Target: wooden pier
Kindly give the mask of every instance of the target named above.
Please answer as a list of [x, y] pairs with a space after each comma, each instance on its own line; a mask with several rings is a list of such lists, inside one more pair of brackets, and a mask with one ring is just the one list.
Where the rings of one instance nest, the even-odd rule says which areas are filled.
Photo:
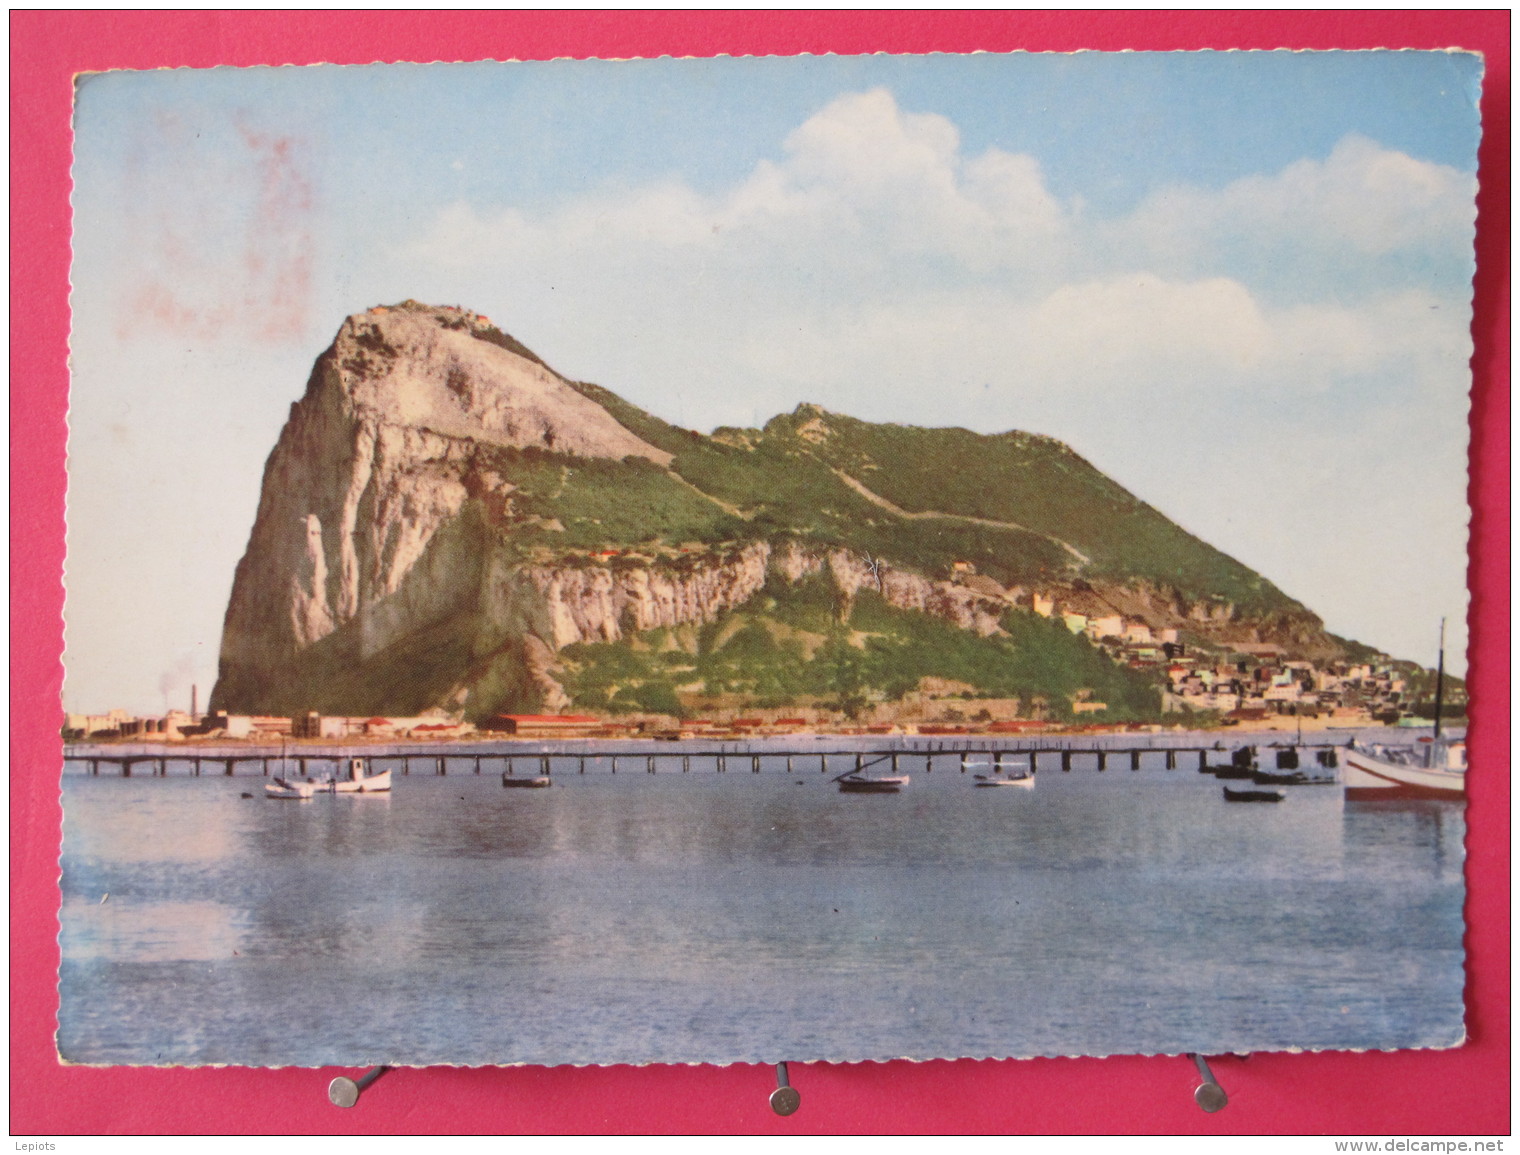
[[614, 751], [593, 741], [550, 743], [459, 743], [442, 750], [436, 743], [337, 746], [303, 745], [293, 747], [136, 745], [93, 743], [65, 744], [64, 760], [85, 766], [92, 777], [105, 767], [125, 778], [144, 773], [157, 777], [168, 777], [171, 762], [195, 777], [211, 774], [235, 776], [241, 767], [256, 767], [256, 773], [310, 777], [311, 764], [336, 763], [345, 758], [363, 757], [373, 764], [398, 763], [400, 774], [464, 772], [478, 775], [486, 771], [550, 777], [556, 768], [577, 774], [633, 768], [647, 773], [704, 770], [726, 773], [735, 764], [758, 774], [766, 768], [787, 773], [837, 771], [853, 757], [855, 770], [889, 766], [893, 773], [920, 767], [926, 773], [1022, 765], [1032, 770], [1082, 768], [1105, 772], [1118, 766], [1139, 772], [1145, 757], [1169, 771], [1227, 762], [1235, 749], [1244, 746], [1310, 749], [1344, 747], [1345, 740], [1252, 742], [1246, 735], [1204, 743], [1198, 735], [1157, 735], [1139, 745], [1130, 734], [1097, 741], [1091, 738], [947, 739], [905, 738], [858, 747], [832, 737], [813, 747], [779, 742], [629, 741]]

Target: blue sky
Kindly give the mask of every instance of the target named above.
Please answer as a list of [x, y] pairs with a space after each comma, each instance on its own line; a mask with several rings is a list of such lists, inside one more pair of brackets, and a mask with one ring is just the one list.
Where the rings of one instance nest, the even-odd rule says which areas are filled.
[[1427, 662], [1441, 615], [1457, 651], [1465, 641], [1466, 403], [1478, 61], [1462, 54], [1284, 52], [777, 58], [159, 71], [85, 77], [76, 108], [74, 322], [65, 701], [69, 708], [158, 710], [210, 689], [226, 596], [255, 511], [262, 464], [315, 359], [347, 313], [407, 297], [469, 306], [487, 314], [557, 367], [693, 428], [757, 423], [806, 399], [862, 418], [1055, 435], [1183, 525], [1263, 572], [1343, 634]]

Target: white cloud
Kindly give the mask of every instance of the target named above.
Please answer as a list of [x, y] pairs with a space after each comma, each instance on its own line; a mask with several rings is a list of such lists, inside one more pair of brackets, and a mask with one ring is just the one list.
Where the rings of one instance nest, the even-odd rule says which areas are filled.
[[1130, 398], [1221, 404], [1252, 391], [1291, 397], [1369, 389], [1393, 395], [1450, 377], [1466, 360], [1465, 301], [1388, 277], [1350, 292], [1338, 273], [1318, 277], [1307, 264], [1288, 268], [1289, 292], [1257, 281], [1262, 252], [1315, 250], [1330, 266], [1368, 269], [1382, 256], [1433, 246], [1459, 247], [1472, 203], [1461, 176], [1351, 137], [1323, 161], [1306, 160], [1217, 190], [1167, 189], [1123, 219], [1088, 223], [1051, 195], [1035, 159], [992, 148], [968, 158], [954, 124], [941, 116], [903, 112], [885, 89], [835, 99], [788, 136], [778, 159], [762, 161], [731, 188], [707, 196], [675, 181], [579, 199], [542, 215], [455, 205], [404, 256], [451, 267], [466, 286], [450, 298], [481, 300], [523, 337], [572, 373], [604, 381], [655, 407], [677, 377], [698, 383], [680, 420], [699, 425], [761, 418], [804, 397], [866, 415], [910, 419], [913, 400], [932, 381], [940, 418], [983, 428], [1017, 424], [1035, 399], [1089, 397], [1119, 408]]
[[1431, 260], [1462, 267], [1470, 263], [1476, 181], [1452, 168], [1412, 158], [1359, 136], [1343, 138], [1325, 160], [1301, 159], [1274, 173], [1245, 177], [1218, 190], [1173, 186], [1157, 190], [1128, 217], [1102, 225], [1101, 232], [1117, 248], [1154, 267], [1210, 268], [1225, 260], [1263, 271], [1271, 264], [1282, 279], [1322, 278], [1333, 283], [1338, 264], [1383, 277], [1415, 258], [1422, 270]]
[[1243, 284], [1223, 278], [1177, 283], [1145, 273], [1061, 287], [1035, 305], [1027, 320], [1031, 372], [1047, 377], [1080, 375], [1107, 387], [1121, 386], [1125, 378], [1151, 380], [1161, 374], [1221, 377], [1251, 370], [1265, 357], [1272, 338], [1259, 308]]
[[1048, 189], [1036, 159], [992, 148], [970, 159], [961, 155], [958, 130], [943, 116], [903, 113], [884, 89], [839, 98], [803, 124], [785, 142], [781, 161], [760, 161], [748, 177], [720, 195], [705, 197], [675, 182], [590, 196], [534, 220], [510, 207], [486, 214], [461, 203], [444, 212], [413, 251], [453, 265], [509, 258], [551, 261], [582, 250], [611, 263], [633, 252], [680, 261], [683, 249], [735, 263], [803, 261], [871, 267], [891, 259], [928, 258], [982, 270], [1037, 256], [1068, 228], [1069, 216]]

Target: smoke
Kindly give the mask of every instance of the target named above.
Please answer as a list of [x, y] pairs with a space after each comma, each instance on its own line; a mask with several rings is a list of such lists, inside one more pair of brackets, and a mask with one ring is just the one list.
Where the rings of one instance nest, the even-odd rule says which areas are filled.
[[185, 695], [185, 701], [177, 704], [188, 710], [189, 706], [188, 696], [189, 688], [196, 683], [196, 663], [193, 653], [185, 652], [177, 659], [173, 666], [162, 673], [159, 678], [158, 687], [163, 699], [163, 707], [166, 714], [171, 707], [171, 697]]

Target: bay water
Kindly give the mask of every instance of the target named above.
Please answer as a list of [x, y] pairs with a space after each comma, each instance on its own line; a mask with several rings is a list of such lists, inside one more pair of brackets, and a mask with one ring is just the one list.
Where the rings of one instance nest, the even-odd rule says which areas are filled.
[[265, 800], [261, 777], [90, 777], [72, 762], [64, 772], [59, 1053], [74, 1063], [274, 1066], [828, 1061], [1450, 1046], [1463, 1038], [1463, 808], [1449, 803], [1347, 804], [1337, 787], [1295, 787], [1279, 805], [1226, 804], [1216, 779], [1148, 755], [1140, 770], [1040, 767], [1036, 789], [980, 789], [952, 756], [904, 761], [912, 781], [897, 795], [842, 795], [818, 762], [731, 760], [724, 774], [709, 760], [661, 759], [657, 773], [556, 759], [551, 789], [503, 790], [498, 771], [395, 774], [391, 795]]

